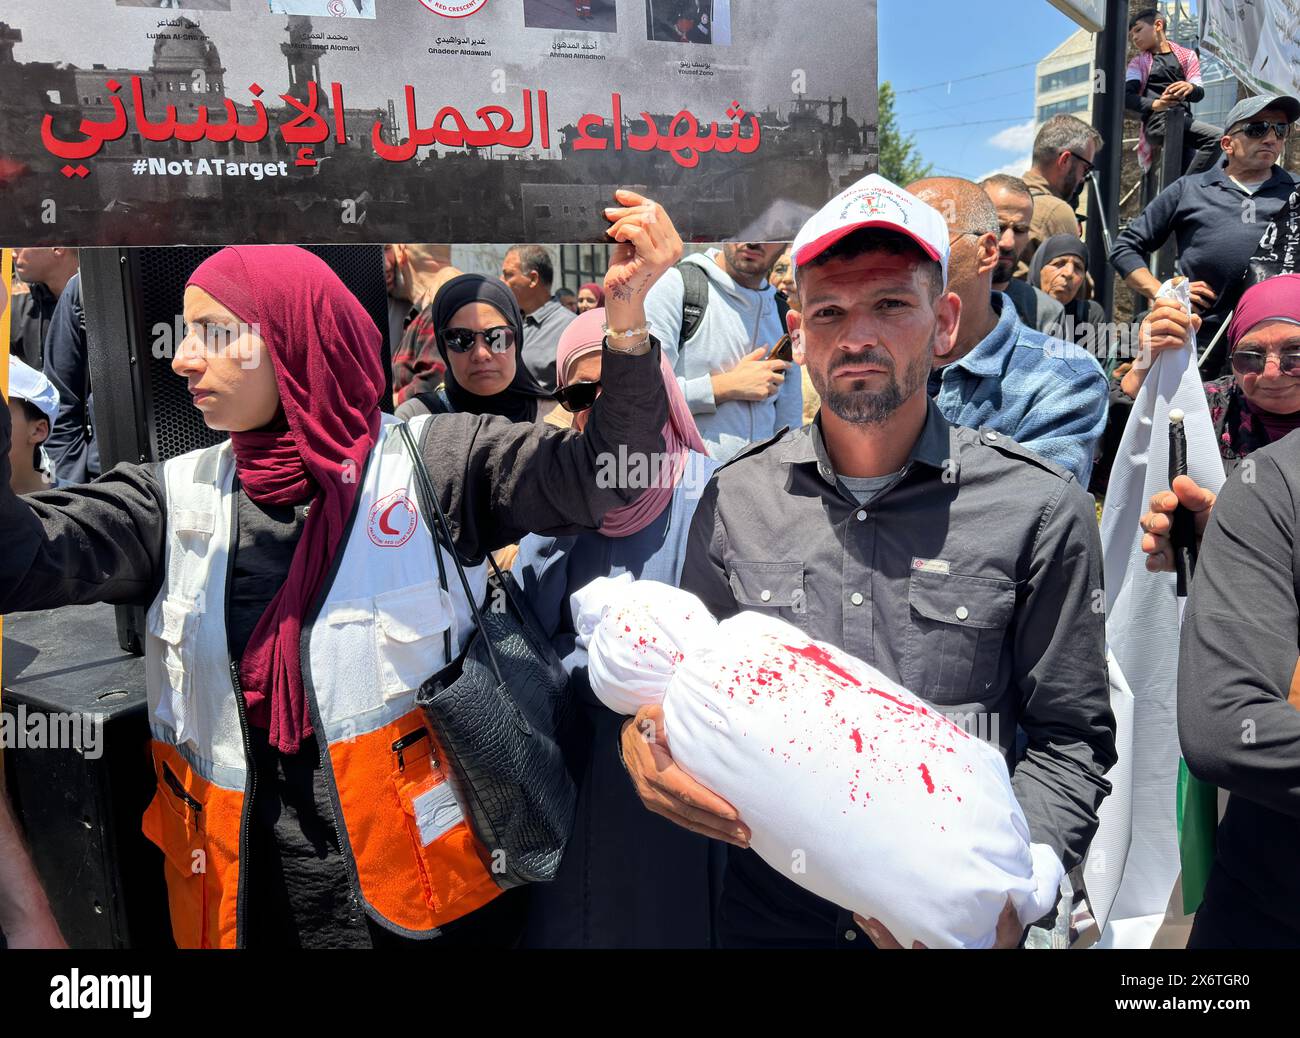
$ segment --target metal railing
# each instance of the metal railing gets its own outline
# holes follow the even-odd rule
[[[1144,210],[1157,195],[1184,174],[1184,139],[1192,116],[1183,106],[1177,106],[1165,112],[1165,133],[1163,143],[1153,156],[1151,167],[1143,179],[1142,206]],[[1151,264],[1152,273],[1162,282],[1175,274],[1178,248],[1173,236],[1154,254]]]

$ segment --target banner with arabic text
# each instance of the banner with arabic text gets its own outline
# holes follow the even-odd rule
[[[686,240],[789,240],[809,213],[876,165],[876,0],[387,0],[4,0],[0,18],[0,242],[7,245],[141,245],[258,242],[593,242],[603,240],[603,211],[617,186],[633,186],[666,206]]]
[[[1300,94],[1300,2],[1291,0],[1202,0],[1202,49],[1218,58],[1254,93]]]

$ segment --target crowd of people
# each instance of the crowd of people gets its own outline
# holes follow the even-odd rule
[[[1296,554],[1300,408],[1300,273],[1250,283],[1248,267],[1265,225],[1297,192],[1297,178],[1279,164],[1300,100],[1266,95],[1239,102],[1221,130],[1192,123],[1181,176],[1118,235],[1107,270],[1090,270],[1075,204],[1105,140],[1068,114],[1042,125],[1025,175],[893,183],[873,174],[828,202],[790,243],[738,242],[686,255],[668,211],[627,189],[606,210],[612,254],[602,281],[558,287],[551,251],[536,243],[512,246],[497,277],[456,270],[446,245],[386,245],[392,399],[380,364],[382,332],[322,261],[290,246],[224,248],[194,271],[184,295],[185,338],[171,361],[209,427],[230,434],[225,444],[162,462],[98,470],[75,249],[18,249],[8,417],[0,416],[0,613],[102,601],[146,607],[153,766],[160,783],[144,832],[164,852],[175,940],[183,946],[398,947],[419,942],[532,947],[893,947],[889,931],[811,893],[753,852],[744,817],[676,765],[660,707],[623,719],[594,698],[570,597],[593,579],[628,574],[692,591],[716,617],[764,610],[870,664],[935,706],[987,716],[1032,834],[1078,879],[1118,751],[1108,689],[1098,508],[1118,443],[1112,429],[1160,356],[1219,336],[1223,347],[1198,358],[1217,445],[1230,480],[1218,496],[1184,476],[1152,500],[1140,528],[1148,569],[1172,569],[1175,510],[1190,510],[1204,542],[1181,637],[1178,733],[1191,771],[1230,793],[1192,946],[1300,945],[1295,774],[1300,733],[1300,563]],[[574,709],[558,739],[577,788],[577,820],[553,882],[502,891],[457,812],[434,832],[425,809],[445,780],[414,699],[420,684],[460,660],[475,629],[470,599],[488,594],[490,554],[535,612],[567,673]],[[1142,117],[1142,162],[1162,145],[1167,114],[1199,99],[1199,67],[1151,11],[1133,19],[1127,105]],[[0,810],[0,928],[13,945],[59,940],[8,812]],[[1141,297],[1140,334],[1125,338],[1092,291],[1116,273]],[[1161,294],[1149,256],[1173,237],[1192,310]],[[448,518],[449,544],[406,493],[422,465]],[[600,476],[607,458],[656,458],[650,483]],[[999,928],[1000,943],[1022,944],[1030,919]],[[197,844],[207,855],[204,877],[183,867]],[[444,575],[458,561],[470,575],[463,589]],[[1261,731],[1249,745],[1234,735],[1248,719]]]

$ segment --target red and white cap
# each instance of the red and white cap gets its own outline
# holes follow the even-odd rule
[[[870,174],[843,191],[806,222],[796,237],[792,249],[796,269],[806,264],[846,236],[861,228],[877,228],[899,232],[914,240],[930,258],[940,263],[945,283],[948,275],[949,226],[939,211],[878,174]]]

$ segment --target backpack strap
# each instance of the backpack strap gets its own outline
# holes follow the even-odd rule
[[[777,313],[783,335],[787,330],[787,316],[790,310],[790,303],[788,298],[778,291],[774,296]]]
[[[709,282],[707,274],[693,263],[682,262],[675,266],[683,281],[682,325],[679,340],[679,348],[683,346],[695,335],[702,323],[709,302]]]
[[[429,414],[433,415],[453,413],[453,409],[446,394],[445,384],[440,384],[436,389],[422,391],[416,394],[411,398],[421,403],[426,409]]]

